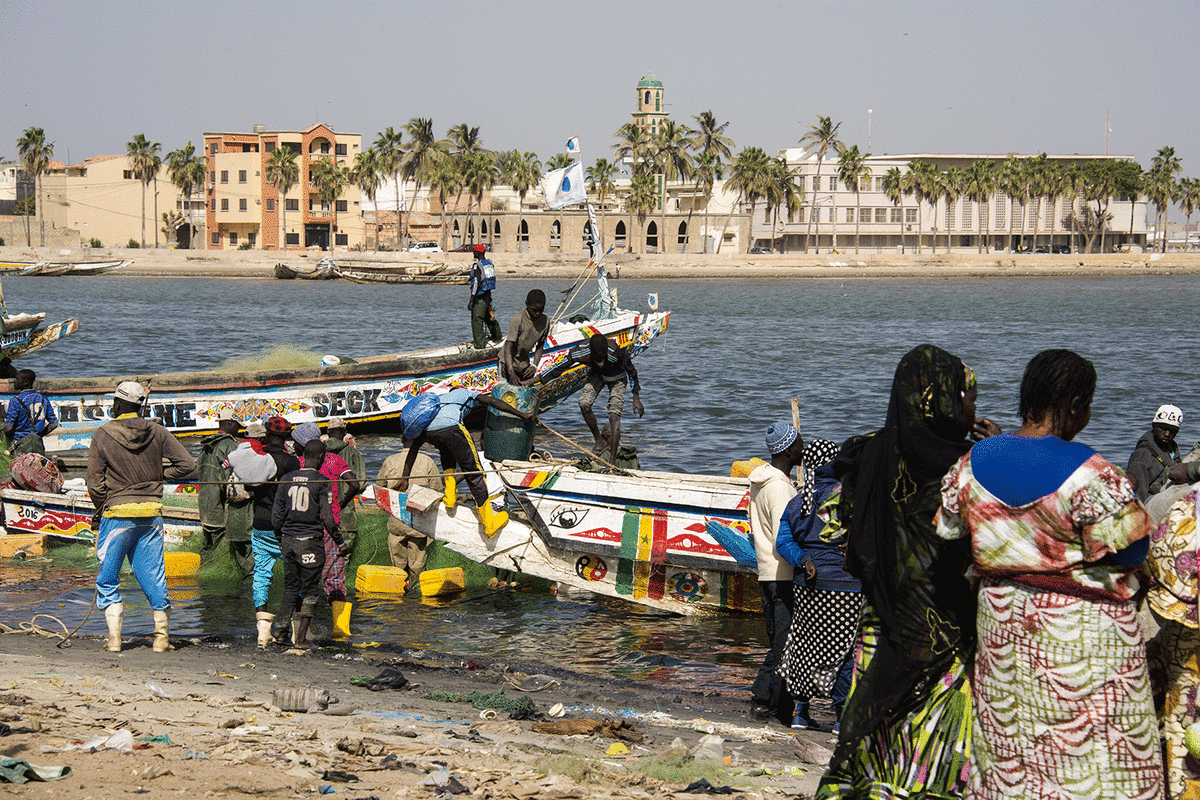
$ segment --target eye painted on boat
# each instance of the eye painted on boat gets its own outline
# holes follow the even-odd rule
[[[558,507],[553,510],[550,515],[550,523],[555,526],[565,529],[570,529],[580,525],[590,509],[579,509],[571,507]]]

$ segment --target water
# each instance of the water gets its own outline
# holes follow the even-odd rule
[[[661,307],[675,311],[666,337],[637,359],[647,416],[625,418],[626,442],[638,446],[643,468],[727,474],[731,460],[764,454],[763,431],[773,420],[790,418],[790,398],[798,398],[804,435],[840,440],[878,427],[884,419],[892,374],[904,351],[930,341],[963,358],[980,376],[979,413],[1014,430],[1019,383],[1027,360],[1043,348],[1068,346],[1094,361],[1099,377],[1091,423],[1079,438],[1122,466],[1160,403],[1179,404],[1186,417],[1179,440],[1186,450],[1200,431],[1196,374],[1186,357],[1200,349],[1200,333],[1176,318],[1200,292],[1200,277],[1132,276],[1120,278],[616,281],[623,307],[644,308],[647,292],[658,292]],[[48,319],[79,317],[81,332],[27,359],[42,376],[134,374],[210,369],[231,358],[253,355],[276,343],[314,352],[362,357],[464,340],[470,333],[465,287],[369,286],[346,283],[260,280],[5,277],[4,285],[11,310],[48,311]],[[759,626],[742,618],[680,619],[611,601],[562,602],[550,594],[493,594],[440,609],[409,600],[369,601],[355,609],[354,639],[445,649],[498,661],[515,657],[561,663],[562,650],[571,649],[575,668],[660,684],[682,681],[692,688],[730,689],[749,685],[765,647]],[[90,570],[29,565],[0,577],[0,605],[21,618],[46,610],[74,628],[91,600]],[[253,634],[248,585],[174,586],[176,631]],[[529,288],[544,288],[553,303],[569,280],[503,280],[495,302],[502,321],[518,311]],[[585,444],[589,438],[573,401],[544,414],[544,422]],[[396,437],[372,434],[358,438],[371,472],[400,445]],[[135,589],[129,615],[129,635],[150,632],[149,614]],[[83,632],[101,633],[104,622],[94,613]],[[542,441],[558,454],[569,454],[556,439]]]

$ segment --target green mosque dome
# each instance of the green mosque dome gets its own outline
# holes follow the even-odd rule
[[[638,89],[651,88],[662,88],[663,86],[662,81],[655,75],[652,73],[643,77],[638,84]]]

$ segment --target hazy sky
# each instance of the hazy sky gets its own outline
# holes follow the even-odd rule
[[[613,132],[631,118],[638,79],[650,71],[662,78],[670,116],[687,124],[704,109],[726,122],[737,149],[755,145],[772,153],[795,144],[820,113],[841,122],[842,137],[866,150],[871,109],[871,152],[1104,153],[1105,109],[1111,109],[1111,153],[1133,155],[1144,167],[1161,146],[1174,145],[1186,176],[1200,176],[1200,104],[1190,92],[1200,43],[1200,3],[1084,1],[844,2],[665,0],[504,3],[488,0],[357,2],[178,2],[47,2],[0,0],[5,69],[0,88],[0,158],[15,158],[17,137],[29,126],[43,127],[61,161],[117,152],[139,131],[171,151],[208,131],[247,131],[257,122],[273,129],[302,129],[319,120],[339,131],[362,133],[365,147],[387,126],[399,127],[413,117],[431,117],[439,136],[457,122],[479,127],[485,148],[533,150],[545,162],[573,135],[580,136],[584,162],[612,156]]]

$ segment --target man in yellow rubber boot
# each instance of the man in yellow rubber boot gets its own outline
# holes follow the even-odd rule
[[[467,427],[468,419],[484,412],[485,405],[516,416],[528,423],[536,421],[536,410],[526,413],[485,393],[477,393],[465,388],[455,388],[446,394],[429,397],[433,392],[427,392],[411,399],[401,411],[402,434],[410,443],[400,483],[400,491],[407,491],[407,481],[421,446],[427,442],[433,445],[438,451],[445,478],[445,504],[448,509],[454,509],[457,499],[456,469],[461,469],[475,502],[484,533],[489,537],[495,536],[508,520],[507,511],[495,511],[490,503],[479,455]]]

